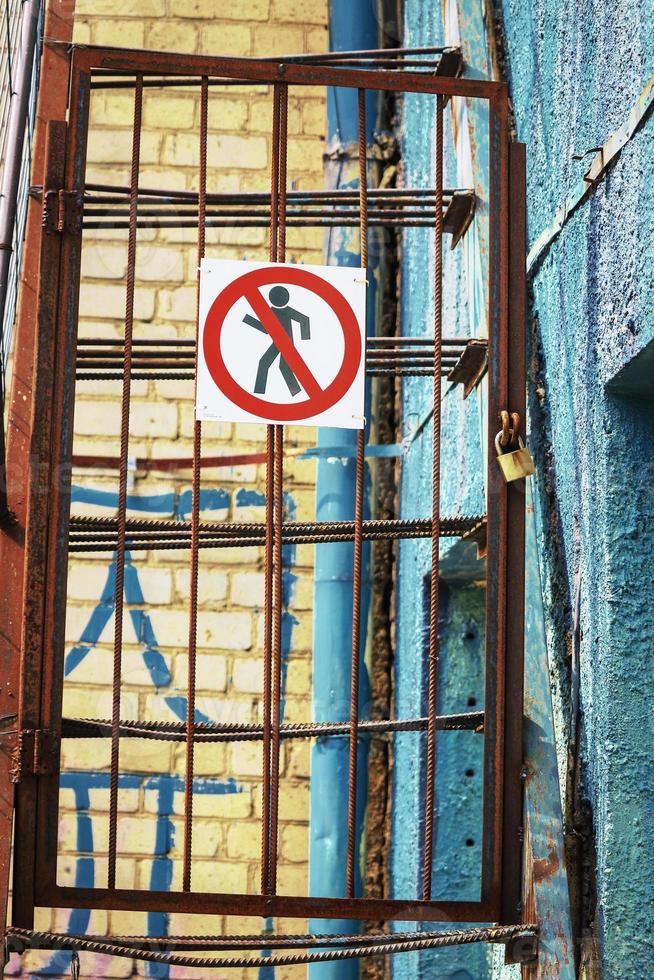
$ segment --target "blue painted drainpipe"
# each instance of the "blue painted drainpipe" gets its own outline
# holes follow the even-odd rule
[[[313,656],[313,710],[315,721],[341,721],[349,719],[353,569],[353,544],[318,544],[315,549]],[[312,748],[310,814],[310,895],[315,896],[344,896],[347,840],[348,746],[347,738],[318,739]],[[316,500],[316,520],[351,520],[354,516],[356,431],[324,428],[318,430],[318,446],[344,446],[350,451],[346,458],[319,458],[317,465]],[[356,89],[329,89],[326,181],[329,187],[358,186],[358,118]],[[378,26],[373,3],[354,3],[350,0],[329,0],[330,49],[334,51],[374,48],[378,47]],[[360,255],[357,229],[333,229],[326,246],[327,264],[360,266]],[[348,980],[359,976],[358,961],[312,965],[309,969],[310,980]],[[364,824],[367,782],[367,746],[360,743],[358,771],[358,837],[360,841]],[[355,932],[359,924],[345,920],[311,920],[310,932]],[[365,647],[369,591],[366,585],[369,574],[369,556],[364,554],[361,650]],[[367,104],[367,144],[371,141],[376,119],[376,94],[370,93]],[[363,668],[360,689],[360,711],[363,716],[370,698],[367,672]],[[372,330],[375,288],[369,288],[368,333]]]

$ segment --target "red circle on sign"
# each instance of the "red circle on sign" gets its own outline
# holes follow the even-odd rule
[[[296,266],[279,264],[275,267],[266,267],[246,273],[228,285],[213,302],[205,322],[203,345],[205,362],[215,384],[229,400],[242,409],[254,415],[282,422],[298,421],[320,414],[336,404],[347,392],[356,378],[360,363],[362,350],[360,331],[356,316],[350,305],[334,286],[314,273]],[[236,382],[229,372],[223,358],[220,345],[221,335],[226,316],[237,301],[260,286],[273,285],[296,285],[309,290],[325,301],[336,315],[344,335],[344,350],[343,361],[333,381],[318,393],[299,402],[288,403],[270,402],[249,392]]]

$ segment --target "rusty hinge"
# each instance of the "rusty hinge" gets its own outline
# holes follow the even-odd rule
[[[42,224],[46,232],[50,234],[59,233],[79,234],[82,229],[83,205],[83,193],[79,191],[51,190],[45,192],[43,197]]]
[[[32,775],[37,776],[54,774],[57,770],[59,740],[55,732],[48,729],[24,729],[18,733],[12,772],[12,781],[17,784],[25,776]]]

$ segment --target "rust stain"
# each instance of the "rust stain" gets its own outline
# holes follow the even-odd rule
[[[533,862],[533,878],[534,882],[540,882],[546,878],[550,877],[558,871],[560,863],[559,857],[555,847],[551,846],[547,857]]]

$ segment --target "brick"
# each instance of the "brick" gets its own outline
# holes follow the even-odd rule
[[[218,570],[211,570],[200,566],[198,578],[198,602],[200,606],[217,603],[225,598],[227,594],[228,578],[225,572]],[[178,594],[188,599],[190,578],[189,570],[185,568],[175,571],[175,587]]]
[[[145,244],[137,248],[135,269],[137,282],[141,281],[181,282],[185,279],[184,262],[184,253],[182,249],[166,248],[153,244]]]
[[[324,24],[326,17],[326,7],[322,0],[274,0],[273,11],[273,18],[277,21],[289,21],[293,23],[308,23]]]
[[[230,169],[249,170],[267,167],[268,159],[268,143],[265,138],[253,136],[248,137],[228,135],[214,137],[208,150],[208,166],[223,169]]]
[[[223,132],[229,130],[241,130],[244,126],[248,117],[248,101],[244,99],[237,99],[218,96],[213,97],[208,106],[208,130],[218,130]]]
[[[213,779],[224,776],[227,770],[227,749],[225,743],[201,743],[196,745],[194,756],[194,772],[196,777],[208,777]],[[186,772],[186,752],[185,747],[182,743],[178,743],[175,750],[174,771],[180,775],[184,776]],[[198,708],[206,714],[216,714],[211,705],[206,703],[212,701],[199,696],[197,702]],[[168,718],[171,713],[168,709]]]
[[[255,742],[235,742],[230,747],[230,771],[236,776],[256,776],[260,777],[262,773],[262,749],[260,744]]]
[[[304,574],[298,576],[294,586],[290,605],[292,610],[311,610],[313,607],[313,591],[314,585],[312,577]]]
[[[92,36],[94,45],[107,46],[125,46],[125,38],[129,38],[129,45],[135,48],[143,48],[145,39],[145,24],[133,21],[115,20],[104,17],[92,20]]]
[[[136,812],[139,808],[140,799],[138,788],[120,788],[118,792],[118,810],[119,814],[132,812]],[[92,788],[89,791],[90,807],[91,811],[95,811],[108,812],[110,804],[110,793],[108,788],[104,789]]]
[[[210,692],[225,692],[227,684],[227,662],[224,656],[218,655],[198,655],[196,662],[196,690]],[[181,689],[186,689],[188,680],[188,655],[178,655],[175,659],[175,669],[174,680],[176,685]]]
[[[246,893],[248,889],[248,871],[247,864],[243,862],[224,862],[214,861],[193,861],[193,890],[201,892],[211,892]]]
[[[323,149],[322,142],[314,137],[291,137],[288,141],[288,169],[292,172],[313,172],[322,179],[322,155]],[[294,235],[294,239],[297,244],[299,236]]]
[[[251,32],[248,26],[242,25],[214,24],[203,25],[200,34],[200,52],[218,56],[247,56],[251,54],[252,46]]]
[[[199,18],[209,20],[215,20],[217,12],[215,0],[170,0],[170,15],[178,17]],[[248,0],[246,11],[248,20],[267,20],[269,15],[270,0]],[[242,4],[235,3],[231,4],[225,3],[220,8],[220,19],[228,19],[241,20],[246,19],[244,15],[245,9]]]
[[[281,863],[278,869],[277,882],[278,894],[301,896],[307,895],[308,889],[308,875],[306,867],[299,865],[292,865]]]
[[[110,161],[114,164],[127,163],[131,162],[132,152],[132,131],[127,129],[119,130],[102,130],[94,130],[90,135],[87,161],[91,163],[106,163]],[[141,133],[140,150],[140,163],[145,164],[158,163],[161,144],[161,135],[145,131]],[[113,182],[120,182],[118,177],[114,175]]]
[[[121,853],[139,855],[155,855],[157,820],[149,817],[141,816],[120,818],[117,825],[117,848]]]
[[[148,739],[122,739],[120,749],[120,763],[122,771],[136,772],[168,773],[170,769],[171,751],[171,743]],[[167,720],[170,720],[170,710],[167,708]]]
[[[300,26],[276,26],[273,30],[269,25],[259,26],[255,29],[254,53],[255,57],[302,54],[304,50],[304,28]]]
[[[134,649],[124,648],[122,660],[122,681],[125,686],[140,689],[151,689],[153,682],[152,676],[143,656],[144,650],[143,646],[139,644],[138,648]],[[134,635],[131,620],[124,626],[124,636],[126,642],[134,642]],[[170,657],[163,657],[167,667],[170,668]],[[107,657],[108,661],[111,662],[111,657]]]
[[[324,136],[326,129],[326,108],[324,102],[315,100],[304,101],[302,105],[302,131],[306,134]]]
[[[310,747],[308,743],[301,743],[297,743],[288,747],[288,778],[308,778],[310,770]]]
[[[322,53],[329,50],[329,41],[328,32],[326,27],[316,27],[307,30],[305,37],[305,49],[306,53]]]
[[[130,434],[136,437],[153,438],[175,438],[178,430],[176,405],[171,403],[133,402],[130,408],[130,421],[129,428]]]
[[[166,0],[128,0],[128,2],[120,4],[120,17],[133,17],[141,19],[166,16]],[[75,18],[84,14],[93,15],[97,17],[116,13],[117,4],[116,0],[77,0],[75,8]]]
[[[92,93],[90,115],[91,129],[95,130],[97,126],[133,126],[134,110],[134,94],[129,92],[122,92],[108,93],[103,91]],[[102,131],[98,130],[96,138],[102,138]]]
[[[148,926],[146,913],[132,910],[127,911],[112,911],[109,913],[110,917],[110,934],[117,936],[126,935],[147,935]]]
[[[265,581],[263,573],[253,573],[243,572],[243,573],[232,574],[230,596],[231,600],[238,605],[261,607],[264,601]]]
[[[195,25],[173,20],[170,16],[157,23],[152,24],[149,28],[147,38],[147,47],[155,50],[189,53],[194,53],[197,48],[197,33]]]
[[[287,780],[280,786],[279,803],[279,819],[282,821],[291,820],[308,820],[310,799],[307,783],[295,785],[289,785]]]
[[[301,446],[312,446],[316,444],[317,435],[317,431],[315,427],[295,426],[285,427],[285,441],[288,445]]]
[[[236,823],[227,828],[227,856],[234,858],[259,859],[261,854],[261,838],[259,824]]]
[[[250,111],[249,129],[256,132],[271,133],[272,129],[272,99],[252,103]],[[300,132],[302,119],[301,112],[301,100],[289,99],[287,126],[289,134],[296,134]]]
[[[61,851],[78,851],[78,831],[76,814],[68,813],[59,821],[58,832],[58,844]],[[92,838],[93,852],[98,853],[106,852],[108,845],[108,817],[99,815],[95,813],[92,820]]]
[[[196,323],[197,291],[195,287],[180,287],[173,290],[158,290],[158,316],[165,320],[183,321]]]
[[[212,857],[220,853],[223,834],[222,828],[215,822],[200,818],[194,807],[193,848],[193,857]],[[175,820],[175,850],[181,857],[183,846],[184,835],[182,820]]]
[[[191,97],[173,96],[162,96],[157,92],[153,95],[147,94],[144,109],[144,123],[145,127],[162,128],[168,130],[172,127],[176,129],[190,129],[194,127],[195,111],[197,100]],[[168,180],[165,186],[170,187],[170,183]],[[146,180],[142,178],[144,185]]]
[[[208,647],[226,650],[248,650],[252,645],[250,616],[246,613],[228,612],[213,612],[201,611],[198,616],[197,642],[199,647]],[[188,641],[188,612],[163,609],[155,612],[152,617],[153,627],[162,647],[186,648]]]
[[[78,688],[70,682],[64,686],[63,711],[64,716],[76,718],[111,718],[111,711],[112,691],[108,688],[90,688],[86,685]],[[121,693],[121,718],[137,717],[138,701],[136,695]],[[97,754],[97,748],[92,745],[91,751]]]
[[[307,694],[311,689],[311,665],[309,661],[305,660],[299,660],[291,657],[288,667],[286,686],[286,690],[288,694],[296,694],[300,695]]]
[[[252,812],[252,792],[249,787],[243,786],[241,791],[233,793],[199,794],[194,795],[193,811],[194,815],[223,820],[229,820],[244,819],[250,816]],[[175,812],[182,815],[184,811],[184,798],[182,793],[175,793]]]
[[[82,661],[76,666],[70,681],[80,685],[111,685],[113,673],[112,656],[106,649],[100,649],[96,647],[90,650]],[[69,643],[69,649],[73,645]]]
[[[238,659],[234,661],[232,673],[232,685],[234,689],[240,692],[258,694],[263,691],[263,660],[260,658],[252,658],[245,660]]]
[[[110,761],[110,745],[109,740],[102,740],[108,744],[94,744],[86,740],[81,741],[64,739],[61,745],[61,771],[80,770],[100,771],[109,767]]]
[[[95,910],[91,911],[88,927],[92,932],[93,935],[107,935],[109,926],[109,913],[103,910]],[[52,912],[52,930],[61,933],[65,933],[69,927],[70,913],[68,910],[60,909],[54,909]],[[39,931],[44,929],[45,923],[42,925],[39,921],[40,917],[39,912],[44,910],[38,910],[36,914],[35,929]]]
[[[295,863],[302,863],[308,861],[308,826],[302,826],[288,825],[281,828],[280,841],[280,850],[282,858]]]
[[[91,35],[90,24],[87,22],[78,20],[76,16],[75,18],[73,32],[73,42],[76,44],[91,44]]]
[[[126,291],[125,286],[82,283],[80,293],[80,304],[79,308],[81,317],[97,317],[100,313],[107,319],[113,319],[124,320],[126,303]],[[152,289],[136,287],[134,297],[134,316],[136,320],[149,321],[154,316],[155,293]]]
[[[82,278],[105,279],[122,279],[126,276],[127,264],[127,257],[126,248],[104,243],[93,243],[83,249],[81,274]]]
[[[206,445],[212,441],[217,441],[223,444],[222,451],[226,453],[232,438],[232,427],[231,423],[212,422],[202,423],[203,446],[206,456]],[[186,438],[192,438],[194,433],[195,411],[193,404],[185,405],[181,404],[180,409],[180,434]],[[186,448],[183,453],[186,454]]]

